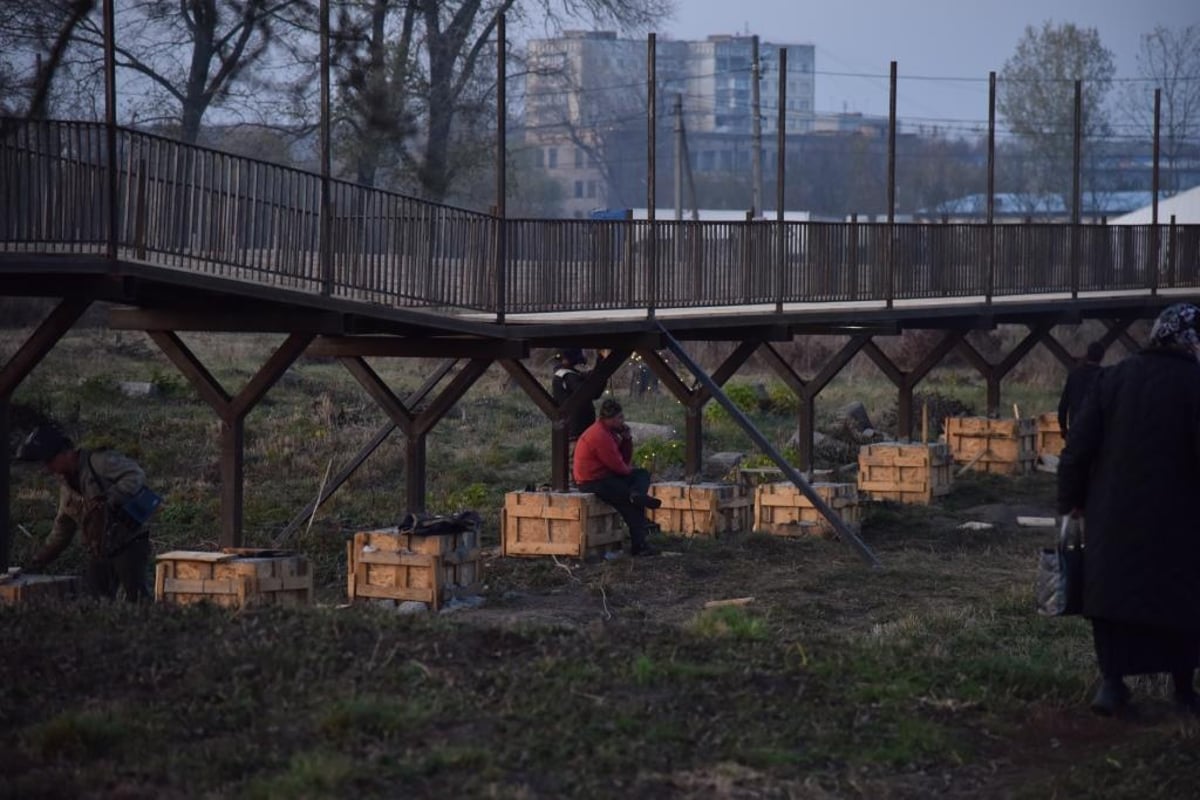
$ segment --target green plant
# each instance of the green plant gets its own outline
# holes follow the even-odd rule
[[[659,438],[650,438],[635,448],[633,459],[636,466],[643,467],[655,475],[670,466],[682,466],[684,459],[684,449],[681,441],[675,440],[666,440]]]
[[[748,413],[763,409],[764,404],[762,395],[757,387],[748,383],[730,381],[723,388],[723,392],[741,412]],[[721,404],[711,399],[705,406],[704,413],[705,419],[711,422],[729,419],[730,415]]]
[[[690,622],[690,630],[703,637],[712,638],[730,637],[735,639],[754,640],[764,639],[767,635],[767,627],[762,619],[751,615],[743,608],[736,606],[722,606],[702,611]]]

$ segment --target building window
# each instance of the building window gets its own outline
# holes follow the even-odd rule
[[[574,184],[574,198],[582,198],[584,195],[584,184],[582,180],[577,180]]]
[[[596,180],[589,180],[587,183],[587,198],[596,198]]]
[[[544,153],[541,148],[537,148],[534,153],[534,163],[536,168],[544,168]]]
[[[547,160],[549,169],[553,169],[557,168],[558,162],[558,150],[555,146],[547,149]]]
[[[582,169],[584,164],[584,154],[582,149],[577,147],[574,153],[574,165],[576,169]]]

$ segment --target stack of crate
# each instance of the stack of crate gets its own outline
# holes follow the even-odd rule
[[[648,517],[664,531],[686,535],[710,537],[749,530],[752,502],[748,488],[743,484],[664,482],[650,485],[650,494],[662,502],[662,507],[648,512]]]
[[[155,584],[155,600],[162,602],[185,604],[206,601],[219,605],[238,608],[254,604],[307,605],[312,601],[313,577],[306,558],[289,551],[242,548],[226,548],[220,552],[198,551],[173,551],[157,556]]]
[[[885,442],[861,446],[859,453],[859,470],[857,488],[872,500],[894,500],[902,503],[929,504],[936,498],[948,494],[951,487],[951,466],[953,462],[948,446],[943,443],[920,444],[914,443]]]
[[[1065,438],[1060,426],[1056,412],[1041,413],[1037,418],[1036,441],[1036,453],[1038,457],[1047,456],[1059,456],[1065,445]]]
[[[350,601],[369,598],[424,602],[436,611],[443,602],[457,596],[478,593],[481,576],[481,565],[478,528],[429,535],[407,532],[392,527],[358,532],[347,544],[347,590]]]
[[[755,488],[753,530],[781,536],[834,535],[836,530],[800,489],[790,482],[761,484]],[[810,485],[816,494],[841,517],[849,527],[857,527],[861,521],[861,511],[856,483],[817,482]]]
[[[621,548],[626,538],[626,531],[620,514],[593,494],[573,492],[524,492],[507,493],[501,521],[501,549],[504,556],[549,556],[554,555],[579,558]]]
[[[982,417],[951,417],[946,420],[946,440],[955,461],[976,471],[1008,475],[1020,475],[1032,472],[1037,455],[1035,442],[1037,422],[1034,418],[994,419]]]

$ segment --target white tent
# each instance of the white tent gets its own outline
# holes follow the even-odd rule
[[[1158,202],[1158,219],[1160,224],[1165,225],[1169,224],[1173,214],[1177,224],[1200,224],[1200,185]],[[1126,225],[1150,224],[1152,220],[1152,206],[1147,206],[1116,218],[1109,219],[1109,224]]]

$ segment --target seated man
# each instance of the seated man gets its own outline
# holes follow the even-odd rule
[[[625,424],[622,407],[614,399],[605,399],[601,405],[598,419],[582,433],[576,445],[573,463],[574,479],[580,491],[594,494],[617,510],[629,528],[631,540],[631,551],[634,556],[656,555],[658,551],[646,543],[647,523],[644,509],[661,507],[661,501],[649,495],[650,475],[647,470],[632,467],[632,439],[629,429]]]

